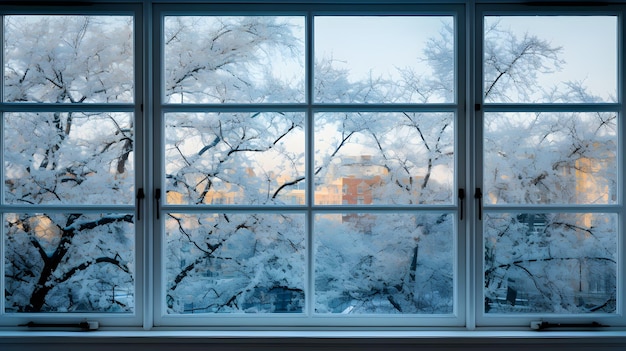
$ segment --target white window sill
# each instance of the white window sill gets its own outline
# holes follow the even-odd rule
[[[128,339],[146,340],[153,339],[157,340],[170,339],[208,340],[213,339],[221,340],[230,339],[245,340],[243,339],[258,340],[267,339],[271,340],[288,339],[330,339],[337,340],[341,339],[356,340],[379,339],[390,340],[486,340],[501,339],[499,340],[566,339],[574,340],[578,339],[593,340],[603,339],[626,342],[626,329],[605,331],[516,331],[459,330],[437,331],[420,330],[414,331],[379,331],[375,330],[355,331],[328,331],[296,331],[238,330],[118,330],[76,331],[39,331],[17,330],[0,330],[0,344],[6,341],[24,339],[30,342],[34,342],[38,340],[66,338],[90,340],[89,339]]]

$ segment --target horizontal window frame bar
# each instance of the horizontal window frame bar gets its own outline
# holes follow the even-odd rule
[[[618,103],[570,103],[572,104],[562,103],[555,104],[547,103],[540,103],[536,104],[528,103],[511,104],[489,103],[485,103],[481,108],[483,112],[621,112],[622,108],[622,104]]]
[[[101,322],[105,322],[107,326],[124,327],[136,327],[136,323],[132,322],[139,316],[138,308],[135,307],[136,312],[46,312],[43,314],[40,312],[36,313],[12,312],[4,312],[0,313],[0,318],[6,323],[0,324],[5,332],[7,327],[18,327],[23,328],[25,324],[31,322],[38,323],[65,322],[78,323],[87,320],[91,321],[96,320],[100,323],[100,327],[106,326]],[[60,331],[57,327],[54,331]],[[33,333],[33,331],[28,331],[28,333]]]
[[[118,16],[122,15],[129,16],[138,16],[141,12],[141,4],[122,1],[65,1],[53,2],[38,0],[39,1],[23,0],[17,1],[3,1],[0,15],[23,15],[32,16],[59,15],[84,15],[89,16],[93,15],[110,16]]]
[[[160,107],[161,113],[177,113],[228,112],[316,112],[457,112],[464,108],[457,104],[349,104],[302,104],[167,104]]]
[[[374,112],[404,112],[408,111],[427,112],[457,112],[465,108],[459,104],[452,103],[412,104],[401,103],[395,104],[378,104],[374,103],[348,104],[317,103],[273,104],[254,104],[235,103],[231,104],[165,104],[160,107],[161,112],[165,113],[180,112],[253,112],[265,111],[280,112],[333,112],[337,111]],[[529,103],[519,104],[496,104],[484,104],[479,108],[484,112],[620,112],[623,104],[617,103],[605,103],[589,104],[585,103],[563,104],[553,104],[547,103],[533,104]]]
[[[20,205],[4,204],[0,206],[0,213],[14,213],[18,212],[23,213],[66,213],[70,212],[93,213],[128,213],[133,214],[136,210],[136,206],[131,204],[127,205],[82,205],[78,204],[48,205]]]
[[[301,1],[303,2],[285,0],[271,1],[253,0],[225,1],[210,3],[194,0],[185,2],[187,6],[182,10],[180,4],[174,4],[170,1],[151,1],[155,8],[155,16],[195,16],[216,15],[225,16],[272,15],[281,16],[286,15],[319,16],[336,15],[363,16],[372,15],[376,16],[413,15],[418,16],[423,15],[427,16],[440,15],[456,15],[463,6],[463,1],[442,4],[432,0],[424,3],[413,0],[395,0],[387,2],[379,0],[366,2],[360,1]],[[242,8],[240,3],[246,3],[246,7]]]
[[[83,103],[65,104],[43,103],[0,103],[0,112],[6,113],[7,112],[130,112],[135,113],[139,107],[140,109],[140,104],[123,104]]]
[[[624,1],[565,1],[561,0],[553,1],[528,1],[520,0],[503,3],[496,0],[489,0],[476,4],[476,8],[478,15],[482,17],[489,16],[496,16],[500,17],[513,16],[544,16],[548,17],[571,16],[583,16],[587,17],[594,16],[619,16],[623,9]]]
[[[512,212],[537,213],[556,212],[579,213],[619,213],[624,210],[624,206],[619,204],[612,204],[594,205],[590,204],[572,205],[567,205],[558,204],[554,205],[483,205],[483,212],[495,212],[499,213]]]
[[[242,322],[247,321],[255,323],[247,323],[243,330],[267,331],[276,329],[299,333],[303,331],[320,330],[339,330],[354,331],[355,327],[366,332],[371,329],[377,331],[385,330],[387,331],[410,330],[414,331],[418,328],[431,328],[436,325],[435,330],[440,331],[444,328],[460,328],[466,330],[464,326],[458,321],[458,316],[453,313],[449,315],[430,315],[426,314],[396,315],[373,314],[354,315],[306,313],[302,315],[268,314],[255,316],[248,314],[238,316],[219,314],[182,314],[178,315],[168,314],[161,316],[160,323],[156,324],[154,329],[165,328],[182,328],[188,330],[187,328],[209,328],[204,330],[209,330],[213,331],[234,328],[241,331]],[[380,320],[380,324],[372,325],[372,319]]]
[[[370,213],[377,212],[383,213],[400,211],[403,212],[454,212],[458,211],[458,206],[452,205],[405,205],[401,206],[397,205],[390,206],[378,205],[361,205],[362,207],[355,205],[346,206],[342,205],[317,205],[309,206],[303,205],[301,206],[277,205],[177,205],[160,205],[161,212],[223,212],[256,213],[260,212],[267,213],[281,213],[285,212],[296,213],[316,212],[333,213],[339,213],[343,212],[358,213],[366,212]]]
[[[374,313],[351,314],[333,313],[323,313],[312,311],[307,311],[292,313],[286,312],[278,312],[239,314],[233,314],[227,315],[223,313],[210,312],[191,314],[170,313],[165,315],[164,318],[181,319],[204,319],[208,320],[215,319],[228,319],[237,320],[253,318],[254,319],[283,319],[286,317],[296,320],[309,320],[321,318],[325,318],[332,319],[339,323],[341,319],[346,320],[368,318],[389,318],[390,320],[397,319],[432,318],[444,318],[449,319],[456,318],[455,311],[445,314],[441,313],[437,314],[421,313],[411,313],[392,315],[394,314]]]

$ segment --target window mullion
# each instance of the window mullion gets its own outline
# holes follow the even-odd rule
[[[306,163],[305,167],[306,175],[306,195],[305,199],[306,209],[305,227],[306,235],[306,246],[307,250],[306,263],[305,313],[309,318],[314,314],[315,310],[315,280],[314,243],[313,237],[314,227],[314,211],[313,211],[315,184],[315,176],[314,171],[315,163],[314,159],[315,155],[314,132],[314,116],[315,82],[314,69],[315,65],[314,48],[315,17],[311,11],[307,11],[305,19],[305,102],[307,106],[305,119],[306,123],[305,130],[305,155]]]

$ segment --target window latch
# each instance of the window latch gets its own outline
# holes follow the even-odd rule
[[[136,201],[137,199],[137,221],[141,220],[141,203],[144,198],[145,198],[145,194],[143,188],[139,188],[137,192]]]
[[[160,188],[156,188],[155,191],[154,195],[156,206],[156,218],[157,220],[160,219],[160,208],[161,194],[161,190]]]
[[[481,188],[476,188],[474,198],[478,200],[478,220],[482,220],[482,200],[483,194]]]
[[[459,188],[458,190],[459,208],[459,220],[462,221],[463,219],[464,211],[464,207],[465,191],[463,188]]]

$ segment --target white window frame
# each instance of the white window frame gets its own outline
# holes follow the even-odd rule
[[[465,38],[460,34],[465,22],[465,14],[462,6],[450,5],[433,5],[425,7],[417,5],[334,5],[328,4],[299,6],[295,4],[282,5],[248,5],[244,8],[233,5],[191,5],[182,11],[175,5],[162,4],[154,7],[153,33],[162,33],[163,17],[169,15],[283,15],[306,16],[305,68],[306,72],[305,102],[294,104],[166,104],[161,102],[163,91],[155,92],[154,110],[155,140],[164,140],[161,124],[165,112],[262,111],[299,111],[307,114],[305,129],[307,145],[312,145],[313,113],[333,111],[339,112],[360,111],[452,112],[455,116],[456,151],[464,142],[463,138],[465,105],[465,61],[456,61],[456,101],[450,103],[428,104],[334,104],[313,102],[313,29],[315,16],[364,16],[412,14],[419,15],[442,15],[454,17],[456,37],[455,47],[457,52],[465,52]],[[466,307],[464,297],[466,275],[462,264],[465,260],[465,228],[457,222],[456,227],[454,251],[454,310],[450,315],[368,315],[326,315],[313,313],[312,294],[314,282],[312,272],[312,225],[314,213],[364,212],[381,213],[402,210],[447,212],[458,216],[459,204],[457,199],[450,205],[391,206],[325,205],[313,203],[313,181],[307,181],[307,200],[304,206],[202,206],[170,205],[163,203],[160,207],[161,218],[168,212],[228,211],[243,212],[286,212],[305,213],[307,220],[307,274],[305,290],[306,306],[303,313],[296,315],[263,314],[255,315],[214,314],[192,315],[168,315],[164,309],[164,291],[154,297],[154,320],[156,326],[221,326],[328,327],[362,327],[453,326],[464,326]],[[164,264],[156,258],[164,254],[164,224],[157,220],[154,225],[155,231],[155,287],[165,290]],[[163,59],[163,49],[154,49],[155,87],[161,86],[163,68],[159,61]],[[313,179],[313,149],[307,146],[305,153],[307,158],[306,173],[307,179]],[[159,174],[163,168],[164,156],[159,156],[155,158],[155,174]],[[459,172],[464,167],[463,154],[459,153],[455,161],[455,171]],[[456,188],[465,184],[462,176],[455,176]],[[164,189],[164,178],[154,180]],[[162,42],[154,38],[153,43],[158,46]],[[155,144],[154,150],[162,150]]]
[[[144,151],[144,121],[142,108],[144,98],[143,81],[144,71],[143,25],[142,7],[131,4],[116,4],[102,5],[98,4],[78,5],[69,7],[49,6],[32,7],[26,6],[1,6],[0,16],[11,15],[104,15],[133,16],[134,52],[134,92],[133,101],[128,103],[86,103],[82,104],[58,103],[8,103],[0,100],[0,113],[21,112],[63,112],[67,111],[80,112],[125,112],[134,115],[134,150],[135,156],[134,167],[135,177],[134,190],[136,196],[138,189],[145,187],[144,183],[146,166],[141,156]],[[4,309],[4,279],[0,279],[0,289],[3,293],[0,302],[0,326],[16,326],[31,322],[36,323],[48,323],[52,321],[59,323],[71,323],[87,320],[97,320],[101,326],[121,326],[126,327],[141,326],[145,318],[144,297],[146,292],[144,271],[145,247],[144,224],[147,222],[143,213],[138,220],[137,200],[133,204],[123,205],[24,205],[6,204],[3,195],[0,199],[0,214],[15,212],[57,212],[79,211],[83,213],[100,213],[113,212],[134,214],[135,271],[133,272],[135,283],[135,306],[132,313],[6,313]],[[0,230],[0,269],[4,278],[4,222]],[[0,36],[4,39],[4,20],[0,27]],[[4,119],[0,119],[0,133],[4,133]],[[0,67],[4,67],[4,54],[0,54]],[[0,84],[0,97],[4,96],[4,84]],[[1,139],[0,146],[4,151],[4,138]],[[3,165],[4,156],[0,154],[0,160]],[[0,174],[4,181],[4,170]]]
[[[624,89],[624,58],[625,36],[623,32],[625,9],[622,5],[576,6],[561,7],[553,5],[477,4],[475,13],[474,64],[473,86],[475,106],[472,142],[475,149],[475,157],[472,182],[475,189],[483,189],[483,158],[477,155],[483,155],[483,114],[490,112],[569,112],[614,112],[618,114],[618,152],[623,152],[626,133],[626,123],[623,123],[625,94]],[[618,101],[614,103],[561,103],[557,104],[545,103],[492,103],[483,101],[483,18],[490,15],[505,16],[543,15],[548,16],[616,16],[618,23],[617,44],[617,97]],[[626,241],[623,234],[626,211],[624,204],[624,181],[625,163],[622,155],[617,157],[618,188],[615,204],[599,205],[578,205],[574,204],[552,205],[492,205],[483,203],[481,210],[475,202],[476,209],[482,211],[483,216],[488,213],[527,211],[531,212],[543,209],[560,213],[613,213],[617,215],[618,246],[617,251],[616,276],[617,304],[615,313],[564,314],[542,313],[514,314],[489,314],[484,312],[484,272],[483,265],[484,253],[482,220],[476,220],[472,225],[471,232],[475,233],[475,255],[472,262],[474,271],[472,282],[474,286],[473,300],[476,325],[480,327],[507,327],[530,326],[532,322],[545,321],[552,323],[589,323],[596,322],[608,326],[624,326],[626,322],[626,312],[623,274],[625,266]]]
[[[136,277],[135,311],[132,315],[90,314],[7,314],[0,310],[0,327],[12,327],[29,322],[72,322],[86,318],[99,320],[102,326],[126,328],[141,327],[148,330],[159,327],[186,328],[253,328],[311,330],[317,328],[336,328],[404,330],[423,327],[450,328],[454,330],[495,329],[502,327],[512,329],[528,327],[531,321],[542,319],[554,322],[583,322],[596,321],[615,327],[626,327],[626,285],[623,273],[626,269],[626,256],[624,190],[626,163],[622,158],[618,158],[619,186],[616,205],[603,206],[619,216],[618,280],[617,285],[618,301],[616,314],[608,316],[585,315],[561,316],[542,315],[492,316],[483,314],[482,222],[477,219],[480,212],[494,210],[494,206],[479,208],[477,199],[473,199],[474,189],[482,187],[482,114],[487,111],[524,111],[529,108],[520,104],[485,104],[482,99],[482,15],[497,13],[516,15],[543,12],[547,14],[617,14],[619,21],[618,48],[618,103],[599,106],[609,111],[616,111],[624,118],[626,97],[626,71],[624,64],[626,2],[617,0],[606,6],[531,6],[504,4],[522,2],[516,0],[497,3],[492,1],[452,0],[448,3],[423,0],[399,0],[389,4],[382,0],[339,1],[279,0],[266,4],[259,0],[225,0],[219,5],[207,5],[198,0],[191,0],[183,8],[172,0],[93,0],[93,4],[82,6],[3,5],[0,14],[90,14],[97,15],[116,14],[133,15],[135,20],[135,99],[133,103],[116,105],[96,104],[75,107],[52,104],[12,104],[0,102],[0,112],[64,110],[128,111],[135,114],[135,156],[136,190],[144,187],[147,200],[141,203],[141,220],[136,222]],[[162,153],[158,150],[164,143],[162,116],[166,111],[217,111],[240,108],[271,111],[279,109],[302,111],[310,115],[315,111],[451,111],[455,113],[456,188],[465,190],[465,198],[445,207],[431,206],[431,210],[463,213],[463,219],[457,221],[455,270],[454,316],[364,316],[353,318],[314,316],[231,316],[167,316],[163,309],[162,221],[156,219],[156,213],[182,208],[175,206],[155,206],[155,188],[164,189]],[[452,104],[404,105],[395,104],[349,105],[328,105],[308,102],[283,106],[239,106],[195,105],[179,107],[163,104],[159,85],[162,80],[161,21],[164,14],[195,14],[202,13],[259,14],[255,10],[274,15],[347,15],[391,13],[456,13],[455,28],[456,36],[457,100]],[[94,212],[108,210],[135,211],[137,206],[49,206],[37,206],[41,209],[61,211],[78,208]],[[311,205],[312,182],[308,182],[307,216],[321,209],[335,210],[331,205]],[[625,150],[626,123],[619,123],[618,150]],[[0,204],[0,212],[31,210],[35,207]],[[0,239],[0,271],[4,272],[4,254],[3,235]],[[599,105],[580,104],[572,108],[583,110],[596,110]],[[307,177],[312,175],[312,153],[308,150]],[[307,72],[312,72],[310,43],[307,47]],[[307,40],[312,41],[313,22],[307,21]],[[359,210],[359,206],[341,205],[336,210]],[[308,81],[305,94],[310,102],[312,82]],[[232,206],[220,205],[211,209],[233,210]],[[388,207],[368,209],[370,211],[389,211]],[[544,105],[540,108],[548,110],[561,107]],[[300,204],[286,208],[301,211]],[[264,207],[247,210],[274,210]],[[3,278],[0,282],[0,291],[4,291]],[[572,206],[561,206],[564,211]],[[312,128],[310,117],[307,127]],[[183,208],[194,212],[199,209]],[[309,238],[309,264],[311,254]]]

